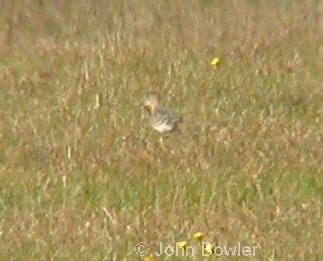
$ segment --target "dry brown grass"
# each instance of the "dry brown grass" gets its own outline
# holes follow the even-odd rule
[[[211,243],[217,241],[219,245],[258,245],[255,260],[318,260],[322,257],[323,137],[322,81],[323,59],[323,5],[318,1],[211,1],[204,0],[169,1],[61,1],[2,1],[0,39],[0,145],[0,260],[141,260],[134,251],[134,246],[142,240],[148,244],[152,253],[159,248],[159,242],[174,246],[176,242],[190,239],[194,232],[203,231]],[[147,117],[139,106],[143,94],[152,88],[164,95],[164,100],[184,117],[180,132],[164,136],[162,145],[159,134],[148,127]],[[222,66],[215,70],[208,65],[213,56],[222,57]],[[202,260],[201,254],[180,259],[189,260]],[[180,258],[163,256],[157,260],[176,260]]]

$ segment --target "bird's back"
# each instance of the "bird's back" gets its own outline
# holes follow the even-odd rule
[[[151,124],[153,128],[160,132],[167,132],[175,130],[177,128],[177,124],[181,122],[182,121],[181,117],[176,114],[173,110],[163,107],[159,107],[152,113],[151,118]]]

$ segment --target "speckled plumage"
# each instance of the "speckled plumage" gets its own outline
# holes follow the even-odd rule
[[[144,106],[149,110],[150,114],[150,125],[156,130],[161,133],[174,131],[178,126],[178,124],[182,121],[181,117],[177,115],[174,111],[168,108],[166,108],[160,105],[158,95],[154,93],[149,93],[145,98],[144,102]]]

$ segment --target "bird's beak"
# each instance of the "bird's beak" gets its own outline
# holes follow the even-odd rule
[[[151,113],[151,109],[150,106],[146,105],[148,104],[142,103],[142,108],[148,112],[149,113]]]

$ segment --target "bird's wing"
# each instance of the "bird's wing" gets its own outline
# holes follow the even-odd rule
[[[166,108],[159,108],[158,112],[157,112],[160,118],[160,120],[166,123],[172,124],[173,123],[178,123],[182,121],[181,117],[176,114],[173,110]]]

